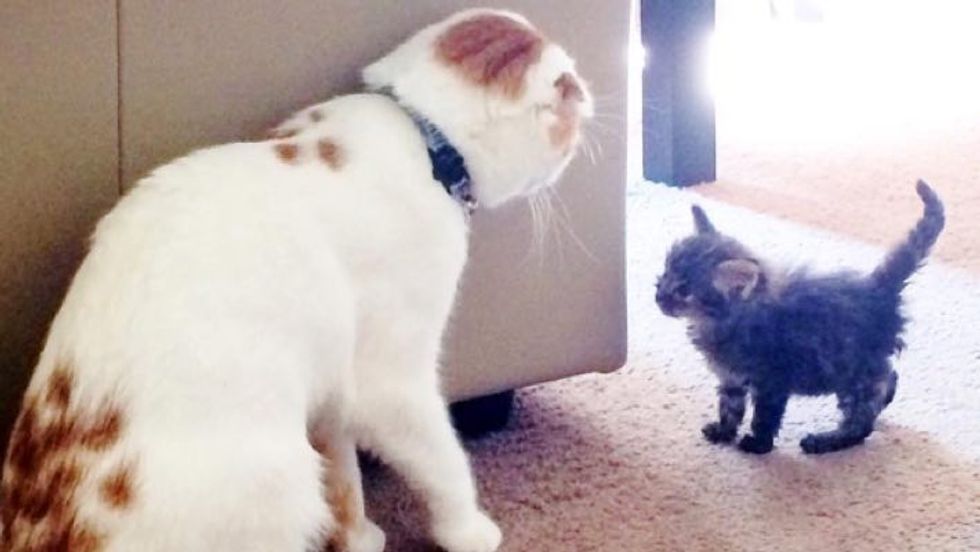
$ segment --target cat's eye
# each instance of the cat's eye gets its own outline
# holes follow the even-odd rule
[[[675,288],[675,293],[683,297],[688,297],[691,293],[690,287],[687,283],[682,283]]]

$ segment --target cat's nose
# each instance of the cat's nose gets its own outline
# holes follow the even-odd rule
[[[576,77],[569,72],[565,72],[556,80],[554,84],[559,93],[560,97],[562,101],[568,101],[573,100],[577,102],[584,101],[585,95]]]

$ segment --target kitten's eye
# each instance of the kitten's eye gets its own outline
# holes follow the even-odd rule
[[[679,285],[675,288],[675,293],[683,297],[686,297],[690,296],[690,288],[688,284],[684,283]]]

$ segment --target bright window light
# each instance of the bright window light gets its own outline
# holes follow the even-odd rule
[[[976,70],[975,54],[980,51],[980,33],[975,32],[980,20],[980,0],[780,0],[780,17],[772,17],[768,1],[718,0],[718,26],[711,40],[708,83],[716,99],[720,119],[748,132],[806,133],[810,139],[887,137],[901,131],[924,129],[980,116],[980,71]],[[821,15],[818,22],[793,18],[793,7],[802,4]]]

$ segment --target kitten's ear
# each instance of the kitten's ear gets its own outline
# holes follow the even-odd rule
[[[737,294],[744,299],[749,297],[759,284],[762,278],[762,269],[758,263],[749,259],[736,259],[723,262],[716,266],[712,278],[712,285],[718,290],[730,298]]]
[[[714,227],[707,217],[707,215],[701,207],[697,205],[692,205],[692,213],[694,220],[696,229],[698,234],[708,234],[717,233]]]

